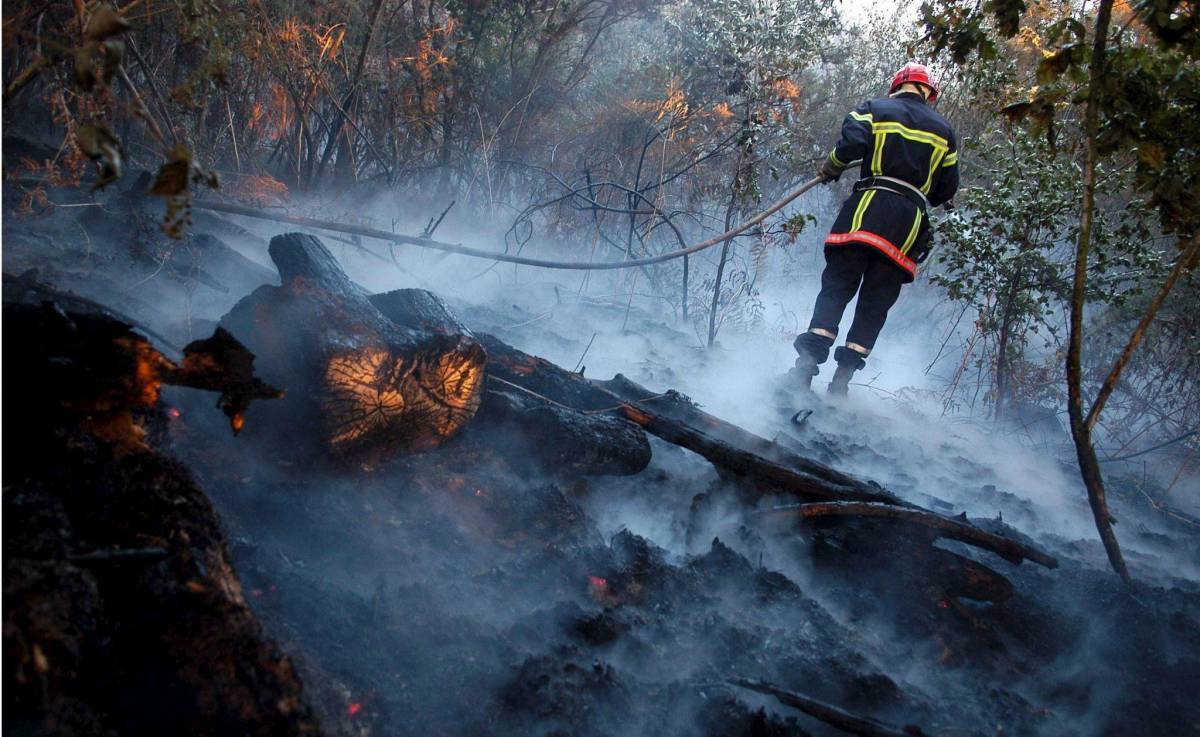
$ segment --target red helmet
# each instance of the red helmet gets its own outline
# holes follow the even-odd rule
[[[910,62],[897,71],[892,81],[889,94],[893,93],[901,86],[906,83],[914,83],[921,84],[929,88],[930,92],[927,98],[929,102],[933,102],[937,99],[939,92],[937,85],[933,81],[927,68],[922,64]]]

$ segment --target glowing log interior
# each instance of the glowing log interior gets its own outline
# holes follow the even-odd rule
[[[315,450],[344,459],[371,463],[395,454],[436,446],[462,428],[474,415],[482,398],[485,351],[436,296],[422,290],[402,290],[372,297],[346,276],[332,255],[316,237],[295,233],[274,237],[269,252],[281,275],[281,286],[263,286],[237,304],[221,322],[258,354],[262,373],[288,389],[276,416],[257,424],[259,436],[271,433],[265,426],[273,426],[277,449],[306,459]]]

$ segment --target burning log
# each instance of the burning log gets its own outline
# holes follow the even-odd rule
[[[767,682],[740,678],[731,678],[728,683],[747,689],[773,696],[781,703],[798,709],[809,715],[846,732],[863,737],[927,737],[927,733],[915,726],[909,725],[900,728],[866,717],[855,715],[840,708],[792,691],[785,690]]]
[[[220,323],[259,354],[263,372],[287,384],[290,391],[267,422],[277,433],[269,440],[290,456],[303,458],[314,452],[362,462],[380,461],[392,454],[434,447],[453,435],[473,417],[482,399],[484,350],[434,295],[414,289],[370,298],[361,287],[349,279],[323,244],[313,236],[291,233],[273,238],[268,251],[280,274],[281,286],[263,286],[239,302]],[[313,427],[312,440],[289,431],[296,427]]]
[[[531,459],[543,472],[585,475],[633,475],[643,470],[651,461],[651,449],[644,432],[635,425],[606,414],[587,413],[548,403],[510,391],[489,390],[478,418],[485,425],[494,425],[499,439],[508,438],[515,446],[510,457]]]
[[[144,434],[134,414],[150,412],[157,404],[161,385],[168,384],[219,392],[218,406],[225,412],[235,433],[242,427],[242,414],[254,399],[276,398],[282,393],[254,376],[254,355],[220,327],[211,338],[192,342],[184,348],[184,360],[177,365],[131,327],[99,306],[69,295],[61,295],[43,284],[34,289],[15,292],[4,306],[6,325],[11,323],[9,338],[21,347],[25,360],[12,364],[5,385],[23,389],[9,394],[28,426],[48,426],[64,422],[75,423],[95,437],[128,449],[141,448]],[[57,402],[30,394],[23,388],[41,381],[56,388]],[[59,301],[72,307],[69,312],[60,307]]]

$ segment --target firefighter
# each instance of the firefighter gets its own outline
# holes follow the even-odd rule
[[[844,344],[833,353],[837,367],[828,392],[845,396],[852,374],[864,366],[889,311],[898,298],[902,285],[913,281],[931,246],[928,209],[949,203],[959,184],[956,135],[947,120],[929,106],[938,96],[938,87],[923,64],[908,63],[894,75],[888,96],[866,101],[845,118],[838,143],[817,172],[826,181],[836,181],[847,167],[861,159],[860,177],[840,211],[824,247],[826,265],[808,330],[793,342],[799,356],[791,373],[806,390],[835,343],[845,307],[857,292],[859,301]]]

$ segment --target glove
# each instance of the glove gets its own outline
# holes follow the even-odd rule
[[[825,181],[836,181],[841,175],[844,169],[837,167],[829,158],[825,158],[818,170],[817,175]]]

